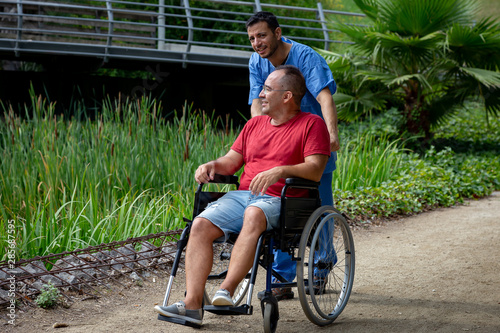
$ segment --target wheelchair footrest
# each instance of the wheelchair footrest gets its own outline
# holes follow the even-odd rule
[[[227,306],[220,306],[206,305],[204,306],[204,310],[218,315],[252,315],[253,313],[253,307],[246,304],[243,305],[235,307]]]
[[[179,318],[167,317],[160,314],[158,314],[158,320],[160,320],[174,323],[182,325],[187,326],[194,328],[201,328],[202,326],[203,325],[196,324]]]

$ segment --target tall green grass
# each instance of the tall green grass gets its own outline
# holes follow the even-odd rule
[[[81,104],[75,103],[72,112],[75,116],[70,119],[55,115],[55,106],[31,91],[31,104],[15,113],[11,106],[4,106],[4,117],[0,123],[0,150],[3,158],[0,168],[0,197],[1,233],[0,258],[5,258],[7,222],[14,219],[16,225],[17,257],[25,258],[76,249],[182,227],[182,217],[192,215],[192,201],[196,185],[193,176],[197,166],[224,154],[229,150],[239,130],[228,119],[215,118],[202,112],[196,112],[187,106],[169,122],[160,116],[162,107],[154,100],[147,98],[136,100],[104,99],[98,113],[90,117]],[[392,177],[399,165],[400,152],[396,142],[361,134],[346,143],[339,153],[339,171],[335,172],[335,187],[346,191],[361,186],[374,186]],[[18,115],[22,110],[23,118]]]
[[[181,226],[182,216],[190,216],[192,209],[191,201],[195,186],[193,175],[197,166],[226,152],[234,140],[237,131],[230,122],[212,118],[203,112],[195,112],[188,106],[170,122],[159,116],[162,107],[156,101],[146,98],[139,100],[105,100],[96,120],[64,119],[54,113],[55,105],[32,94],[31,106],[25,106],[24,117],[15,116],[12,107],[4,107],[4,118],[0,123],[0,149],[2,157],[0,176],[1,251],[6,251],[5,236],[8,220],[15,220],[18,257],[29,257],[68,250],[177,228]],[[77,115],[86,113],[79,104],[73,112]],[[5,252],[0,252],[1,259]]]
[[[333,188],[343,191],[351,191],[361,187],[375,187],[392,178],[400,167],[403,155],[403,151],[398,144],[399,140],[391,141],[386,136],[378,137],[371,134],[358,132],[357,136],[344,144],[342,148],[338,153],[338,161],[337,159],[338,170],[334,173]]]

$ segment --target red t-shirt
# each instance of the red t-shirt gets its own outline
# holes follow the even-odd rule
[[[252,118],[248,121],[235,141],[231,149],[243,155],[245,166],[240,181],[240,190],[248,190],[251,180],[259,173],[270,169],[276,166],[289,165],[295,165],[303,162],[308,155],[320,154],[330,156],[329,134],[325,123],[319,116],[308,113],[301,112],[286,123],[276,126],[272,125],[270,116],[260,116]],[[277,182],[269,187],[266,194],[273,196],[280,196],[286,180],[282,178]]]

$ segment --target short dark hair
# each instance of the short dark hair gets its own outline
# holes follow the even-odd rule
[[[300,106],[302,98],[305,96],[307,90],[304,76],[301,72],[296,66],[290,65],[283,65],[276,67],[275,71],[282,70],[286,73],[280,80],[280,82],[285,89],[292,91],[296,103]]]
[[[266,22],[269,28],[274,32],[279,26],[279,24],[276,16],[270,12],[265,11],[261,11],[256,13],[249,18],[246,23],[246,29],[248,30],[249,27],[257,23],[262,22]]]

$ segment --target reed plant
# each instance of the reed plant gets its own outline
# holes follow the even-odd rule
[[[342,191],[351,191],[361,187],[374,187],[378,186],[385,181],[392,179],[397,176],[405,150],[401,147],[400,140],[392,140],[385,136],[378,137],[368,132],[358,132],[354,138],[346,142],[338,153],[337,168],[333,175],[333,188]]]
[[[7,222],[13,220],[16,226],[17,257],[30,257],[52,253],[179,228],[183,217],[192,214],[192,198],[196,184],[193,177],[196,166],[227,152],[238,131],[231,123],[199,111],[195,111],[188,105],[170,121],[160,116],[162,105],[147,97],[137,100],[106,99],[102,103],[99,113],[92,117],[77,118],[90,112],[75,102],[72,119],[55,115],[55,104],[31,92],[31,105],[15,113],[12,107],[3,105],[4,116],[0,124],[0,147],[2,158],[0,169],[0,213],[2,217],[0,258],[5,258]],[[19,116],[20,111],[25,113],[23,117]]]

